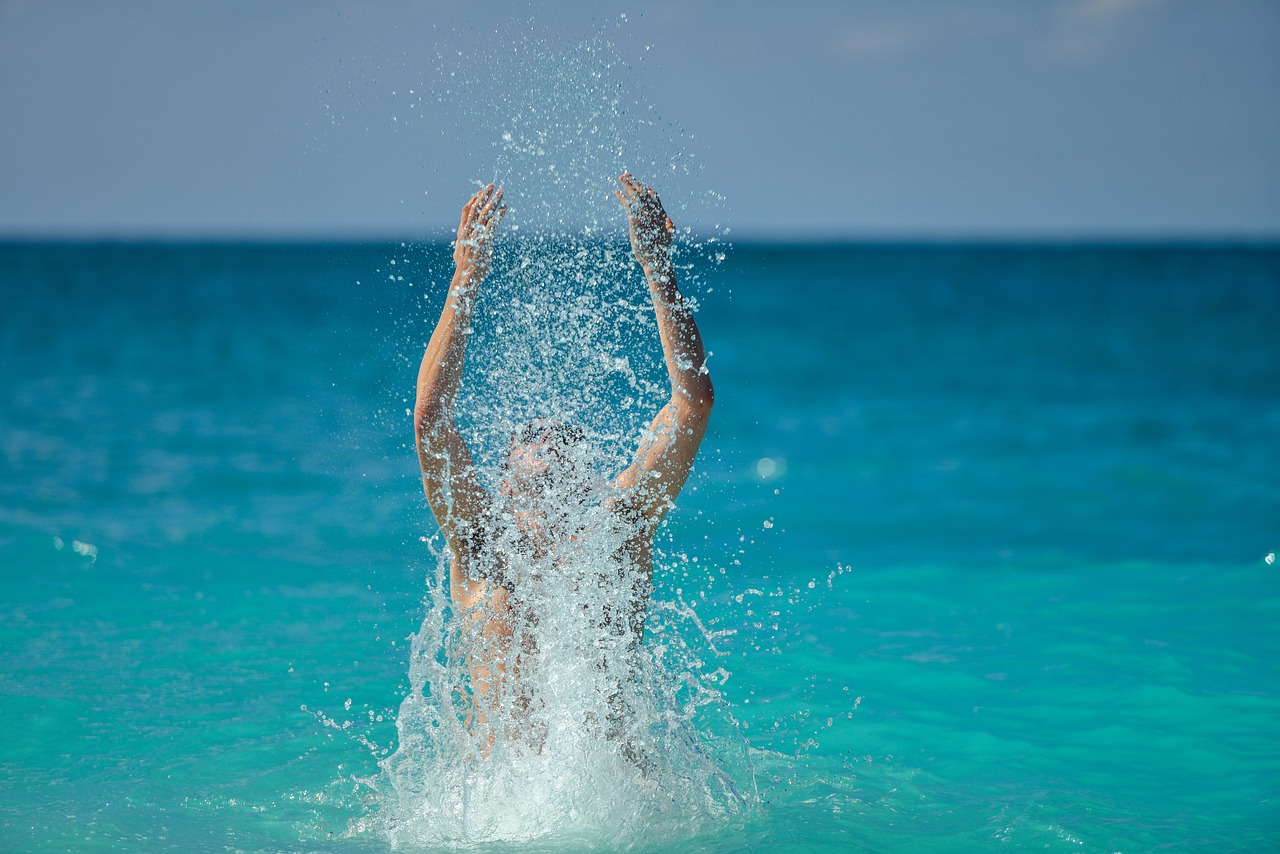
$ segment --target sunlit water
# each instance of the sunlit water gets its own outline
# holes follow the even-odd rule
[[[546,849],[613,844],[634,829],[639,847],[978,850],[1001,840],[1036,850],[1263,850],[1276,841],[1277,674],[1276,461],[1280,255],[1275,250],[886,248],[740,249],[705,280],[702,312],[719,401],[696,473],[660,537],[648,655],[661,643],[705,658],[670,663],[718,692],[685,759],[711,755],[751,804],[713,812],[733,798],[681,799],[589,744],[562,743],[599,796],[575,818],[560,810],[577,797],[527,755],[492,764],[479,798],[508,798],[485,837],[542,839]],[[416,808],[390,780],[398,772],[425,787],[468,779],[461,755],[451,770],[398,768],[404,703],[421,683],[410,635],[431,637],[441,588],[407,417],[418,353],[443,298],[441,282],[371,283],[403,247],[51,247],[5,247],[0,512],[3,559],[0,827],[10,850],[80,847],[384,850],[396,837],[387,815]],[[458,835],[455,791],[436,787],[440,827]],[[424,268],[446,269],[445,247],[420,247]]]

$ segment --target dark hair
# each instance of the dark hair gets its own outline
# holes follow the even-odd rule
[[[582,480],[582,476],[588,473],[589,466],[583,466],[575,450],[586,438],[583,429],[547,418],[538,418],[513,433],[510,453],[500,463],[503,476],[513,474],[520,479],[531,477],[536,486],[521,488],[539,490],[558,487],[568,487]],[[512,473],[513,456],[525,449],[543,462],[531,472],[525,472],[521,467]],[[584,490],[579,503],[587,498]]]
[[[578,427],[546,418],[537,418],[513,434],[512,446],[548,442],[556,446],[569,448],[585,440],[585,432]]]

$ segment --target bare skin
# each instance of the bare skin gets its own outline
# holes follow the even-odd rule
[[[454,424],[453,409],[460,383],[476,294],[491,267],[493,235],[504,213],[501,190],[490,185],[477,192],[463,209],[454,251],[455,271],[445,305],[418,371],[415,432],[426,497],[451,552],[450,588],[453,605],[467,620],[478,650],[469,660],[477,720],[481,724],[502,695],[510,667],[519,666],[513,636],[514,588],[503,577],[494,546],[498,523],[494,499],[481,487],[469,449]],[[603,503],[626,533],[625,556],[640,576],[639,612],[629,616],[636,644],[643,634],[643,611],[652,569],[652,536],[685,483],[706,430],[714,398],[703,343],[691,311],[678,289],[670,254],[674,227],[655,193],[625,172],[616,193],[628,216],[632,249],[649,285],[672,394],[645,431],[630,465],[616,477]],[[536,482],[556,457],[546,452],[548,439],[536,437],[523,444],[513,444],[500,496],[517,526],[537,550],[555,550],[553,526],[537,512]]]

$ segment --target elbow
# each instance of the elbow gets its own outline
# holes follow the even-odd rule
[[[693,416],[703,420],[709,417],[710,412],[714,404],[714,388],[709,376],[704,373],[698,375],[694,380],[686,384],[683,390],[686,398],[686,406]]]
[[[414,416],[415,434],[420,444],[428,439],[447,423],[449,415],[438,399],[419,397],[414,407]]]
[[[703,374],[700,378],[702,381],[695,397],[700,409],[704,410],[708,415],[714,404],[714,388],[709,375]]]

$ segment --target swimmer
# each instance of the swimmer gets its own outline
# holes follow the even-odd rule
[[[513,642],[521,591],[508,569],[513,555],[541,559],[562,550],[582,533],[590,502],[603,508],[609,524],[622,532],[621,572],[635,581],[616,606],[612,629],[637,646],[643,639],[646,605],[651,584],[653,536],[687,479],[706,430],[714,398],[703,343],[690,308],[679,291],[670,254],[674,228],[656,193],[625,172],[616,195],[626,212],[632,249],[648,284],[671,388],[670,398],[645,431],[629,466],[614,478],[603,496],[594,496],[584,485],[579,429],[547,419],[534,420],[514,436],[504,466],[498,496],[491,496],[481,485],[469,449],[456,427],[453,417],[477,293],[491,267],[494,234],[504,214],[502,191],[490,183],[464,205],[454,247],[455,271],[441,315],[420,364],[414,417],[416,442],[427,500],[450,552],[450,593],[454,608],[466,620],[473,647],[469,660],[476,723],[483,723],[504,692],[510,668],[518,669],[521,651],[531,652],[532,641]],[[518,706],[529,701],[516,690],[511,702]]]

